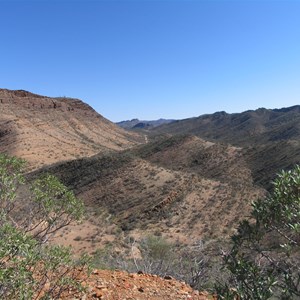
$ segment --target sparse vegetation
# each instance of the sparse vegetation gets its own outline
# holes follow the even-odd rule
[[[122,269],[131,272],[135,272],[159,275],[160,277],[170,276],[182,281],[186,282],[196,289],[213,288],[213,279],[215,267],[212,263],[209,253],[210,251],[202,243],[193,247],[188,247],[178,243],[173,243],[167,240],[161,235],[149,235],[138,241],[131,238],[127,239],[124,249],[128,249],[124,253],[116,252],[114,250],[113,244],[109,244],[95,252],[93,256],[93,266],[106,269]]]
[[[80,220],[84,207],[69,190],[74,190],[86,203],[90,217],[83,226],[71,227],[62,234],[58,234],[62,243],[76,247],[77,253],[106,246],[95,254],[95,265],[105,268],[116,268],[171,276],[186,281],[196,288],[212,287],[212,277],[221,272],[214,269],[220,266],[218,251],[225,243],[240,220],[251,213],[251,201],[261,197],[264,192],[257,184],[267,189],[274,170],[288,167],[299,161],[298,121],[299,107],[287,109],[288,114],[282,119],[284,111],[265,112],[269,117],[258,120],[263,130],[255,131],[255,122],[239,126],[245,115],[251,119],[257,112],[247,112],[233,116],[223,113],[187,120],[180,136],[182,121],[172,124],[174,136],[166,135],[135,138],[128,133],[129,141],[122,133],[115,135],[112,130],[107,135],[99,124],[95,127],[97,115],[85,109],[83,120],[76,117],[82,103],[72,113],[72,119],[66,111],[58,115],[52,114],[51,110],[26,113],[31,122],[24,122],[23,112],[14,95],[9,95],[3,108],[8,107],[14,121],[4,123],[0,135],[4,151],[18,150],[18,155],[32,159],[29,170],[37,170],[28,177],[31,189],[23,188],[17,198],[16,188],[25,181],[19,170],[24,166],[22,160],[1,156],[3,174],[0,195],[1,202],[0,263],[4,268],[0,272],[2,295],[8,298],[18,298],[21,293],[27,298],[46,291],[53,298],[69,285],[59,279],[65,271],[71,280],[75,266],[71,259],[69,250],[45,246],[50,236],[74,220]],[[226,299],[238,295],[245,299],[266,299],[270,296],[290,299],[299,297],[299,258],[298,241],[299,225],[295,222],[278,223],[274,212],[283,212],[290,218],[299,219],[299,214],[289,208],[298,208],[288,201],[281,206],[270,200],[272,196],[265,201],[255,202],[251,220],[243,222],[233,239],[234,245],[231,251],[223,251],[228,270],[224,277],[225,285],[219,287],[219,295]],[[206,240],[219,239],[213,251],[193,245],[199,238]],[[135,141],[147,142],[135,148],[127,149]],[[10,137],[16,137],[22,146],[17,149]],[[190,133],[216,141],[216,143],[204,141]],[[22,105],[28,101],[38,104],[38,99],[22,99]],[[57,178],[49,174],[56,174],[69,188],[64,187]],[[50,173],[39,177],[40,173],[46,169]],[[276,226],[270,227],[270,220],[276,220]],[[229,142],[240,147],[234,147],[220,142]],[[288,175],[295,179],[298,175],[292,172]],[[31,288],[32,292],[25,292],[25,285]],[[49,288],[46,276],[54,285]],[[50,260],[55,268],[44,263]],[[68,111],[74,110],[70,101]],[[16,132],[14,126],[22,130]],[[13,124],[12,128],[5,126]]]
[[[31,190],[34,196],[31,200],[23,199],[21,204],[17,197],[17,188],[25,181],[21,171],[25,161],[20,159],[0,154],[0,282],[0,299],[58,299],[64,291],[77,292],[81,289],[80,283],[77,279],[78,274],[77,267],[87,266],[86,256],[75,262],[72,258],[70,249],[59,246],[51,246],[44,244],[50,235],[75,220],[79,220],[83,213],[83,204],[52,175],[47,175],[34,181]],[[32,215],[24,215],[19,212],[28,208]]]

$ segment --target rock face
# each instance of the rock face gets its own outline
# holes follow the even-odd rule
[[[0,89],[0,151],[26,159],[29,165],[29,169],[33,170],[45,165],[72,159],[91,156],[97,153],[112,150],[122,150],[139,143],[140,137],[134,133],[128,133],[115,125],[100,115],[89,106],[80,100],[68,98],[53,98],[37,95],[23,90],[11,91],[13,90]]]

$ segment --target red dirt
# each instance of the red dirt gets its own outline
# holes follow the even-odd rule
[[[94,270],[88,279],[82,283],[87,287],[86,291],[79,295],[65,296],[61,299],[73,299],[90,300],[94,299],[111,300],[144,300],[148,299],[155,300],[170,299],[174,300],[178,299],[205,300],[213,300],[217,298],[205,292],[194,291],[191,287],[183,282],[180,282],[170,277],[166,277],[165,279],[155,275],[133,273],[132,274],[122,271]]]

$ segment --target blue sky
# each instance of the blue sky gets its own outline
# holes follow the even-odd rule
[[[300,104],[300,1],[225,1],[191,1],[187,0],[119,1],[40,0],[30,1],[0,0],[0,88],[23,89],[36,93],[51,96],[68,96],[82,99],[108,119],[115,121],[135,118],[146,119],[170,118],[181,119],[217,111],[238,112],[261,107],[277,108]]]

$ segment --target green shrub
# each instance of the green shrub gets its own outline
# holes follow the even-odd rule
[[[34,181],[30,190],[32,194],[30,199],[18,199],[17,192],[19,185],[25,182],[22,172],[24,161],[14,157],[0,154],[0,299],[58,299],[65,290],[78,292],[81,288],[78,276],[78,267],[88,267],[86,256],[75,262],[72,258],[70,249],[59,246],[50,246],[45,243],[51,234],[74,221],[78,221],[83,215],[83,203],[54,176],[47,174]]]
[[[236,299],[236,294],[242,299],[255,299],[259,300],[272,299],[300,299],[300,242],[300,166],[296,166],[293,170],[287,171],[282,171],[273,182],[273,192],[265,198],[257,201],[253,204],[253,208],[250,220],[245,220],[241,222],[238,228],[238,233],[232,236],[233,246],[230,252],[224,255],[225,268],[229,271],[231,280],[225,285],[220,285],[216,288],[219,294],[219,299]]]

